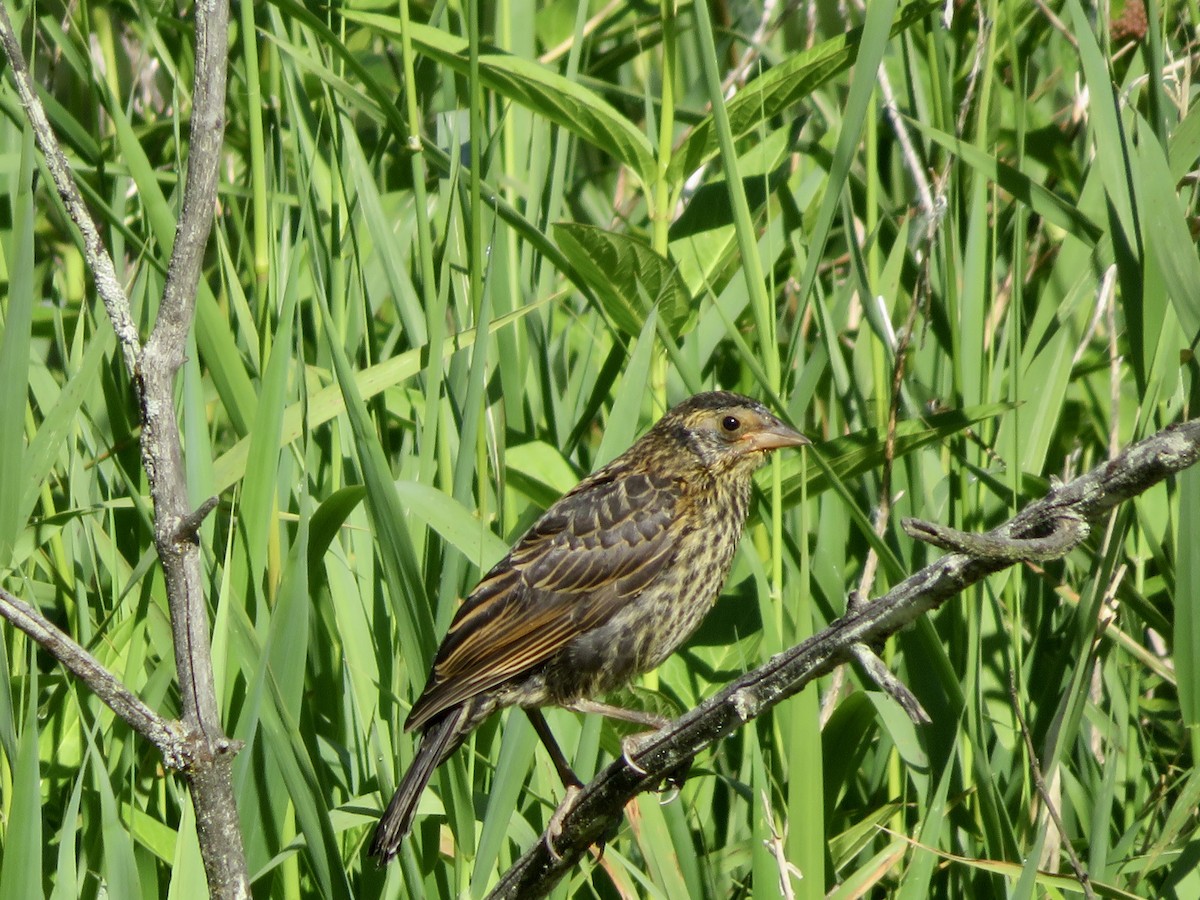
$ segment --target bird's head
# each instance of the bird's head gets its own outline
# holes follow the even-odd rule
[[[714,472],[736,471],[748,474],[762,464],[769,452],[776,449],[811,444],[809,439],[786,425],[759,402],[731,392],[717,391],[697,394],[668,411],[652,430],[663,435],[694,455],[701,466]]]

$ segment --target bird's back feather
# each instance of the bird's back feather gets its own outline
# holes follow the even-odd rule
[[[586,479],[552,506],[484,578],[459,609],[434,662],[430,680],[405,723],[406,730],[419,728],[443,711],[543,664],[575,639],[606,621],[647,587],[671,560],[680,486],[674,479],[632,469],[621,458]]]

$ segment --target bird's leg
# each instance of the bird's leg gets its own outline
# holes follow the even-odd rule
[[[554,812],[547,827],[546,842],[548,852],[557,863],[562,858],[553,844],[562,832],[564,820],[574,805],[583,786],[582,782],[571,768],[565,756],[554,737],[542,713],[537,708],[526,708],[525,712],[548,753],[563,783],[565,790],[564,798]]]
[[[525,711],[538,736],[546,749],[554,765],[565,788],[583,788],[583,783],[573,771],[565,756],[554,737],[542,713],[537,708],[526,708]]]

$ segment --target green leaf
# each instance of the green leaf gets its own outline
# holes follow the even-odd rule
[[[31,514],[42,486],[52,469],[70,433],[76,426],[76,416],[87,392],[94,389],[98,382],[101,365],[115,345],[115,334],[109,327],[104,327],[91,339],[75,373],[63,388],[54,406],[40,424],[26,451],[23,491],[20,502],[18,519],[23,523]]]
[[[656,342],[656,319],[653,311],[643,327],[629,358],[626,370],[614,398],[608,426],[605,430],[596,455],[596,464],[605,464],[617,456],[633,443],[638,431],[640,414],[644,404]]]
[[[353,511],[362,501],[366,492],[362,485],[352,485],[333,492],[321,503],[311,517],[308,547],[308,565],[310,582],[323,581],[322,564],[325,554],[348,518]]]
[[[1200,470],[1193,468],[1179,476],[1180,502],[1180,518],[1176,543],[1178,566],[1174,598],[1175,613],[1172,657],[1175,665],[1183,723],[1188,730],[1193,753],[1200,751],[1200,613],[1197,609],[1196,599],[1200,590]]]
[[[484,522],[462,504],[436,488],[409,481],[397,481],[394,485],[398,497],[406,511],[429,526],[460,552],[475,566],[485,571],[508,552],[508,545],[491,531]]]
[[[44,895],[41,881],[42,855],[44,850],[39,757],[38,752],[39,732],[36,708],[37,685],[36,668],[32,668],[26,712],[18,740],[17,758],[8,762],[11,767],[11,793],[5,800],[7,807],[3,835],[4,865],[0,867],[0,900],[23,900]]]
[[[292,336],[298,289],[293,269],[292,277],[282,278],[284,295],[282,308],[279,313],[276,333],[264,374],[253,428],[248,437],[247,476],[243,483],[239,517],[248,553],[251,575],[260,585],[267,570],[267,549],[271,533],[277,526],[276,493],[279,480],[279,461],[283,421],[293,360],[297,355]],[[298,253],[293,259],[298,262],[301,257]]]
[[[1180,202],[1164,151],[1148,124],[1142,120],[1138,132],[1139,139],[1134,149],[1136,188],[1147,261],[1159,267],[1168,296],[1189,341],[1194,340],[1200,332],[1200,262],[1184,209]],[[1147,325],[1156,342],[1161,325]]]
[[[358,388],[354,372],[336,337],[336,330],[327,309],[323,307],[325,336],[351,428],[352,444],[366,491],[367,507],[371,517],[386,575],[392,608],[398,614],[397,629],[413,696],[419,690],[424,674],[423,661],[428,658],[434,645],[432,616],[428,605],[420,600],[423,595],[421,578],[405,517],[384,452]]]
[[[479,75],[485,87],[549,119],[598,149],[611,154],[634,173],[644,186],[653,183],[656,167],[653,151],[646,136],[601,97],[536,62],[492,50],[479,55]],[[470,73],[467,41],[437,29],[417,23],[410,23],[409,36],[417,50],[464,76]],[[401,35],[399,18],[346,9],[341,11],[342,16],[380,34],[399,39]]]
[[[552,227],[555,240],[576,271],[594,291],[606,311],[621,330],[632,337],[639,334],[651,309],[657,309],[671,334],[684,334],[692,312],[691,297],[675,266],[637,238],[592,226],[569,223],[557,223]]]
[[[1088,218],[1075,203],[1060,197],[1018,170],[981,151],[976,147],[919,120],[905,118],[908,122],[932,140],[949,150],[972,168],[995,183],[1015,199],[1089,246],[1094,246],[1104,231]]]
[[[789,57],[743,87],[727,105],[731,133],[735,141],[808,96],[817,88],[851,67],[857,58],[863,30],[858,28],[837,36],[811,49]],[[694,127],[673,153],[668,169],[668,180],[678,183],[716,156],[719,150],[714,122],[711,114]],[[941,6],[935,2],[916,2],[908,5],[897,14],[892,24],[891,37],[897,36]]]
[[[121,819],[110,775],[105,766],[106,755],[88,733],[88,756],[91,768],[93,786],[99,795],[101,832],[104,836],[103,847],[103,865],[100,875],[113,897],[125,897],[135,900],[142,896],[133,843],[129,829]]]
[[[26,129],[22,136],[19,172],[14,177],[11,214],[12,220],[11,240],[5,250],[9,281],[3,320],[3,336],[0,344],[0,450],[0,569],[8,568],[14,543],[25,523],[20,514],[22,496],[27,485],[25,469],[25,425],[28,389],[32,311],[35,304],[32,176],[33,168],[33,139],[31,129]]]

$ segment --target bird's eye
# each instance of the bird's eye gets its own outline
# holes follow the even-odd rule
[[[730,415],[726,415],[722,420],[721,424],[723,429],[727,432],[732,433],[737,431],[742,426],[740,421],[736,416]]]

